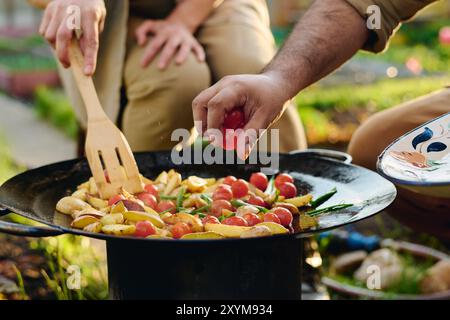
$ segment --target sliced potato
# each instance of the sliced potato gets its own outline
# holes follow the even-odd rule
[[[90,188],[90,182],[89,180],[77,186],[78,191],[79,190],[81,189],[85,189],[89,190]]]
[[[73,197],[81,199],[82,201],[86,201],[87,200],[87,196],[86,196],[88,192],[88,190],[86,189],[79,189],[73,193],[72,196]]]
[[[207,184],[207,182],[205,179],[195,176],[189,176],[185,181],[186,186],[188,191],[191,192],[195,193],[196,192],[202,192],[205,188]]]
[[[209,186],[210,186],[216,183],[217,179],[216,181],[216,178],[205,178],[204,180],[206,181],[206,185]]]
[[[149,184],[153,184],[153,181],[147,178],[141,174],[140,173],[141,180],[145,185]]]
[[[82,229],[88,225],[97,222],[99,222],[99,219],[93,216],[87,215],[83,215],[73,220],[71,224],[71,227],[79,229]]]
[[[96,233],[100,233],[102,229],[102,225],[101,222],[95,222],[88,225],[83,228],[84,231]]]
[[[92,176],[89,180],[89,193],[93,195],[97,195],[99,193],[98,190],[97,186],[93,177]]]
[[[123,215],[126,220],[138,222],[136,221],[148,221],[152,222],[155,226],[159,228],[163,228],[165,225],[163,221],[157,213],[144,212],[134,211],[127,211],[123,213]]]
[[[166,236],[157,234],[152,234],[154,235],[150,235],[145,238],[150,239],[170,239],[174,240],[172,239],[174,238]]]
[[[136,232],[136,227],[133,225],[113,224],[109,224],[111,225],[106,225],[102,227],[102,232],[106,234],[119,235],[132,235]]]
[[[292,204],[296,206],[297,207],[302,207],[308,205],[312,200],[312,195],[310,194],[306,194],[308,195],[300,196],[288,199],[285,199],[284,202]],[[280,199],[279,199],[280,201],[282,200]]]
[[[105,213],[101,211],[99,211],[93,208],[88,208],[80,211],[76,211],[73,213],[72,214],[72,218],[75,219],[82,216],[87,215],[93,216],[99,219],[101,219],[104,215],[105,217]]]
[[[123,213],[128,210],[127,209],[122,201],[120,201],[113,205],[110,211],[110,213]]]
[[[264,222],[254,225],[257,226],[264,226],[270,229],[271,233],[274,234],[282,234],[289,233],[289,230],[287,229],[283,226],[277,223],[271,222]]]
[[[252,227],[238,226],[227,225],[221,224],[216,224],[206,223],[205,226],[205,231],[210,231],[218,233],[224,235],[225,237],[238,238],[240,237],[243,232],[247,231],[252,229]]]
[[[200,232],[204,230],[203,225],[200,219],[197,217],[193,215],[186,213],[177,213],[172,215],[164,217],[164,221],[169,224],[175,224],[179,222],[183,222],[189,225],[191,228],[193,232]]]
[[[255,226],[249,230],[248,231],[244,231],[240,236],[242,238],[251,238],[258,237],[271,236],[272,234],[271,230],[266,226],[263,225]]]
[[[210,239],[221,239],[225,238],[225,236],[216,232],[208,231],[207,232],[203,232],[191,233],[183,235],[180,239],[189,239],[193,240]]]
[[[169,176],[167,184],[163,192],[163,194],[169,195],[173,190],[181,184],[182,179],[181,174],[171,170],[169,173]]]
[[[161,172],[155,180],[155,183],[160,184],[160,183],[163,184],[167,184],[168,180],[168,173],[166,171],[162,171],[164,172]]]
[[[107,207],[108,207],[108,201],[95,197],[94,196],[90,194],[86,194],[87,202],[93,207],[97,209],[101,209]]]
[[[115,214],[110,214],[106,215],[100,220],[103,225],[110,225],[117,224],[121,224],[124,222],[124,218],[123,214],[119,213],[113,213]]]
[[[58,201],[57,205],[56,206],[56,210],[62,213],[67,214],[71,214],[75,212],[76,211],[80,211],[84,209],[93,208],[88,203],[78,198],[69,196],[70,197],[65,197]]]
[[[155,227],[156,229],[156,235],[166,238],[172,238],[172,234],[169,230],[165,229],[160,229],[162,228]]]

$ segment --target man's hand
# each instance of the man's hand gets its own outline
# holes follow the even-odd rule
[[[137,28],[135,33],[137,39],[138,45],[142,46],[147,45],[140,65],[144,68],[152,61],[159,52],[161,52],[158,64],[158,68],[165,69],[174,57],[176,64],[182,64],[186,59],[192,50],[200,63],[205,60],[205,53],[202,47],[184,24],[165,20],[146,20]],[[149,41],[149,34],[153,35]]]
[[[80,46],[85,59],[84,73],[87,75],[92,75],[96,68],[98,48],[99,46],[99,34],[103,31],[106,14],[105,4],[103,0],[55,0],[50,2],[46,9],[39,29],[39,33],[46,38],[56,51],[56,55],[64,67],[69,67],[70,63],[68,55],[68,48],[73,36],[73,31],[68,20],[73,12],[68,12],[69,6],[77,6],[81,16],[79,20],[82,33],[80,40]]]
[[[198,133],[205,133],[212,140],[223,141],[206,130],[213,129],[222,129],[225,116],[226,113],[237,107],[242,107],[245,115],[245,125],[243,129],[246,132],[245,145],[237,147],[238,155],[242,158],[246,158],[257,141],[260,130],[265,130],[275,121],[281,116],[290,97],[286,95],[286,91],[282,79],[278,78],[275,74],[268,73],[256,75],[245,75],[229,76],[224,78],[211,87],[200,93],[194,100],[192,105],[193,111],[193,115]]]

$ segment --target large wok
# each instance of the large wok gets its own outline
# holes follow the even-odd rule
[[[343,153],[318,150],[279,155],[280,171],[287,172],[294,177],[297,188],[303,192],[310,192],[315,196],[322,194],[336,186],[338,193],[326,204],[353,203],[353,207],[325,215],[319,219],[319,226],[312,230],[286,235],[255,239],[193,240],[184,241],[151,239],[120,238],[103,234],[94,234],[71,228],[70,218],[54,211],[57,201],[75,190],[76,186],[89,178],[90,171],[85,159],[78,159],[53,164],[25,172],[10,179],[0,187],[0,215],[14,212],[46,225],[42,227],[30,226],[0,221],[0,232],[18,235],[42,237],[69,233],[107,240],[108,268],[111,298],[201,298],[205,299],[226,298],[300,298],[302,238],[330,229],[335,228],[367,218],[379,212],[390,204],[397,194],[393,184],[372,171],[350,164],[351,158]],[[259,165],[174,165],[170,160],[170,152],[150,152],[135,154],[141,173],[152,179],[161,171],[174,168],[184,176],[220,177],[230,175],[246,178],[252,173],[260,169]]]

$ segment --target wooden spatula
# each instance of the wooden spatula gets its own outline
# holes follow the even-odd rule
[[[87,111],[87,133],[85,149],[87,158],[94,178],[102,198],[106,200],[119,193],[121,187],[131,193],[136,193],[144,191],[138,168],[130,147],[123,134],[106,115],[101,105],[96,92],[92,78],[87,76],[83,73],[84,59],[80,49],[78,40],[73,39],[69,50],[69,56],[74,77]]]

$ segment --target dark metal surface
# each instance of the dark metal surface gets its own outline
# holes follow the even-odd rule
[[[396,193],[395,187],[388,181],[372,171],[336,160],[326,158],[313,152],[302,152],[293,154],[280,154],[279,166],[281,171],[290,173],[295,179],[295,183],[299,191],[303,193],[310,192],[315,196],[323,194],[336,187],[338,192],[326,205],[338,204],[344,202],[356,205],[338,212],[323,215],[319,220],[319,226],[315,229],[281,237],[305,237],[315,233],[334,228],[363,219],[375,214],[385,208],[394,200]],[[84,235],[104,239],[113,239],[116,237],[103,234],[94,234],[70,228],[71,217],[55,212],[56,203],[59,199],[73,192],[79,184],[87,180],[91,174],[85,159],[78,159],[54,164],[25,172],[11,179],[0,187],[0,205],[10,210],[26,217],[48,225],[58,231]],[[135,154],[141,173],[150,178],[154,178],[163,170],[173,168],[180,172],[183,176],[196,175],[204,177],[223,177],[231,174],[243,178],[249,178],[250,174],[260,169],[259,165],[182,165],[176,166],[170,160],[170,152],[150,152]],[[205,240],[216,242],[244,242],[248,240],[225,239],[223,240]],[[0,221],[0,232],[11,232],[11,228]],[[171,240],[147,239],[141,239],[137,241],[165,242]],[[31,236],[40,236],[30,231]],[[132,239],[124,237],[120,239]]]
[[[110,298],[115,299],[267,299],[301,299],[302,239],[285,238],[266,238],[240,242],[236,241],[219,244],[209,241],[198,241],[195,245],[181,241],[171,241],[152,243],[136,241],[107,240],[107,246]]]

